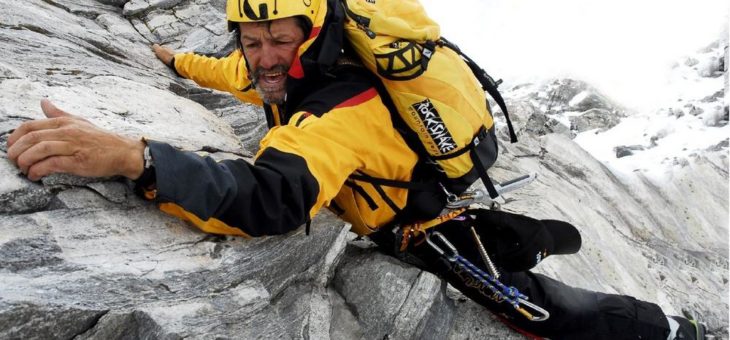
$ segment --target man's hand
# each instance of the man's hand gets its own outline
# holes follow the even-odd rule
[[[153,50],[157,58],[162,61],[165,65],[170,66],[171,66],[172,60],[175,54],[174,50],[171,49],[167,47],[162,46],[158,44],[153,44],[152,46],[152,50]]]
[[[104,131],[85,120],[67,113],[59,109],[45,98],[41,103],[41,108],[48,119],[37,120],[23,123],[9,136],[7,155],[29,179],[34,181],[53,173],[67,173],[87,177],[104,177],[120,175],[136,180],[142,173],[144,169],[143,153],[145,146],[144,142]]]

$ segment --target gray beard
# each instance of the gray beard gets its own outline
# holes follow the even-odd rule
[[[253,84],[254,88],[259,96],[263,101],[265,103],[271,105],[280,105],[285,103],[286,102],[287,94],[285,93],[283,97],[284,98],[277,98],[273,99],[269,97],[267,92],[261,91],[258,86],[257,88],[255,81]]]
[[[252,85],[261,99],[267,104],[272,105],[279,105],[283,104],[286,100],[287,96],[285,92],[283,98],[275,98],[273,99],[267,96],[267,92],[261,90],[258,85],[259,81],[258,80],[261,74],[268,71],[277,71],[281,72],[285,74],[288,72],[288,67],[280,64],[275,66],[268,70],[258,67],[252,74]]]

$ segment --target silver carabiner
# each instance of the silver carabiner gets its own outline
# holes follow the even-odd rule
[[[440,255],[446,258],[450,262],[456,262],[456,257],[459,255],[457,249],[446,239],[444,235],[437,231],[436,231],[429,234],[426,238],[426,242]],[[438,246],[432,238],[432,237],[436,237],[436,239],[441,241],[448,249],[452,254],[449,256],[447,256],[446,252]]]
[[[540,316],[536,316],[532,313],[528,311],[524,308],[516,307],[519,312],[525,316],[531,321],[538,322],[544,321],[549,319],[550,313],[544,309],[522,298],[517,299],[519,305],[523,305],[528,307],[538,314]]]

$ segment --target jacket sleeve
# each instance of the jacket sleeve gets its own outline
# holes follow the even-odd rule
[[[192,80],[201,86],[231,93],[242,101],[258,105],[262,105],[262,101],[252,86],[251,82],[248,78],[248,72],[243,54],[238,50],[236,50],[226,57],[220,58],[209,57],[192,53],[179,53],[174,56],[174,70],[182,77]]]
[[[316,180],[306,170],[306,164],[303,159],[291,156],[274,149],[265,150],[254,165],[242,160],[228,160],[217,162],[208,157],[203,157],[191,152],[180,151],[167,144],[152,141],[148,141],[151,154],[155,162],[156,180],[156,200],[163,211],[189,221],[205,232],[220,234],[229,234],[249,237],[256,236],[282,234],[294,229],[307,221],[309,209],[317,195],[318,186]]]
[[[373,96],[357,107],[336,108],[320,117],[304,112],[296,113],[288,125],[275,127],[261,140],[261,147],[253,164],[240,160],[215,161],[192,153],[179,151],[166,144],[150,141],[149,145],[156,169],[156,199],[163,211],[190,221],[205,232],[246,236],[256,236],[282,234],[297,228],[311,218],[337,196],[349,176],[358,169],[381,168],[392,162],[388,159],[394,154],[389,148],[407,148],[399,137],[392,127],[389,114],[382,106],[379,97]],[[407,153],[411,163],[415,163],[417,156]],[[410,175],[410,167],[399,170]]]

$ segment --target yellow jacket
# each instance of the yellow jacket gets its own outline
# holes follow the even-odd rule
[[[174,68],[179,75],[185,78],[193,80],[200,86],[214,89],[230,93],[243,102],[251,103],[259,106],[263,104],[261,99],[252,88],[251,80],[248,77],[248,73],[244,58],[240,50],[236,49],[233,53],[224,58],[220,58],[208,57],[191,53],[180,53],[175,55],[174,60]]]
[[[345,65],[332,69],[333,78],[317,83],[309,93],[294,104],[294,109],[277,117],[278,124],[264,137],[253,165],[240,161],[225,161],[218,163],[191,153],[180,152],[165,144],[149,142],[156,169],[156,198],[162,210],[189,220],[205,232],[251,236],[286,233],[308,221],[323,207],[327,207],[351,224],[354,232],[364,236],[391,222],[406,205],[408,198],[408,189],[378,185],[351,179],[350,175],[355,174],[410,182],[419,158],[408,146],[393,125],[390,113],[373,85],[369,71],[357,66]],[[238,50],[227,57],[218,59],[188,53],[175,55],[174,67],[180,75],[193,80],[202,86],[230,92],[243,101],[259,105],[263,102],[251,88],[242,54]]]

